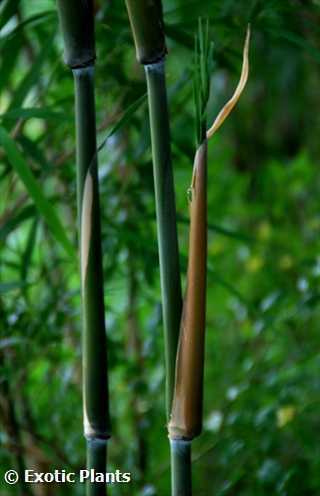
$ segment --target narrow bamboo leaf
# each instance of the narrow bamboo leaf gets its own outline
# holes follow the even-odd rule
[[[146,102],[147,98],[147,93],[145,93],[129,106],[117,123],[111,128],[106,137],[103,141],[99,146],[98,148],[98,152],[102,150],[102,149],[105,145],[108,139],[126,125],[129,121],[134,113]]]
[[[11,282],[5,283],[0,283],[0,294],[4,294],[6,293],[14,290],[23,288],[26,284],[25,281],[15,281]]]
[[[208,229],[216,232],[227,237],[235,239],[239,241],[251,243],[255,241],[255,239],[244,233],[225,228],[213,223],[208,223]]]
[[[236,297],[239,301],[247,307],[247,309],[253,310],[253,306],[237,289],[237,288],[227,281],[209,265],[208,266],[208,271],[211,275],[216,284],[217,284],[224,288],[231,294]]]
[[[269,30],[274,36],[278,38],[282,38],[286,40],[309,53],[319,64],[320,61],[320,51],[316,47],[311,44],[304,38],[292,32],[285,30],[278,30],[269,28]]]
[[[5,26],[5,25],[16,12],[18,6],[20,2],[20,0],[7,0],[4,4],[3,8],[0,12],[0,29]]]
[[[35,207],[33,205],[29,205],[21,210],[17,215],[7,221],[4,225],[0,226],[0,241],[1,241],[5,240],[8,235],[17,228],[18,228],[20,224],[27,220],[35,216],[36,211]]]
[[[31,26],[33,27],[47,21],[49,19],[53,16],[55,15],[55,11],[51,10],[49,10],[31,16],[25,19],[24,19],[15,26],[9,33],[2,37],[2,40],[7,40],[5,39],[10,38],[16,35],[24,29]]]
[[[45,171],[49,171],[53,167],[51,162],[50,164],[43,152],[43,147],[38,146],[39,142],[34,141],[24,135],[18,137],[17,141],[21,147],[23,152],[31,159],[36,163]]]
[[[214,223],[208,223],[208,229],[215,232],[230,238],[238,240],[243,242],[250,242],[250,243],[255,241],[256,240],[245,233],[220,226]],[[178,222],[182,223],[183,224],[189,224],[189,219],[185,217],[180,215],[178,218]]]
[[[9,106],[8,111],[21,107],[23,103],[29,92],[39,78],[39,74],[42,66],[47,59],[49,54],[53,47],[53,45],[49,40],[44,46],[33,64],[32,64],[30,69],[17,87],[14,92],[13,97]]]
[[[10,88],[10,78],[16,66],[18,56],[19,56],[22,44],[22,40],[20,36],[17,36],[13,39],[7,40],[0,44],[1,53],[10,53],[11,56],[1,57],[0,62],[0,94],[4,88]]]
[[[49,108],[16,108],[4,113],[0,115],[0,119],[17,119],[24,118],[22,119],[36,118],[48,120],[52,119],[61,121],[72,120],[72,117],[62,112],[58,112]]]
[[[13,140],[4,128],[0,127],[0,144],[4,149],[7,155],[9,161],[21,180],[24,184],[30,196],[33,200],[41,215],[43,216],[56,240],[62,245],[70,256],[74,255],[74,249],[72,244],[66,235],[65,231],[53,207],[49,201],[44,195],[41,187],[37,182],[29,168],[28,165],[20,151]]]
[[[26,246],[22,257],[21,264],[21,278],[23,281],[27,281],[28,272],[31,262],[32,256],[36,241],[38,222],[38,218],[36,217],[33,222],[31,226],[27,240]]]
[[[169,25],[167,24],[165,29],[167,37],[175,41],[181,45],[192,50],[194,46],[194,38],[183,29],[177,27],[173,25]]]
[[[0,349],[2,349],[13,346],[19,344],[21,344],[25,342],[25,339],[20,338],[16,337],[13,337],[9,338],[5,338],[0,340]]]

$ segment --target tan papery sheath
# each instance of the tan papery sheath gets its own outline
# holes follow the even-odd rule
[[[205,336],[206,306],[207,241],[207,141],[219,128],[234,108],[239,99],[248,79],[249,69],[249,62],[248,58],[250,37],[250,26],[248,26],[243,53],[243,61],[240,79],[234,94],[221,110],[206,135],[207,139],[198,147],[195,157],[191,187],[189,249],[186,292],[183,304],[179,343],[177,352],[175,386],[170,420],[168,425],[169,439],[182,439],[191,440],[201,433],[202,425],[203,391],[203,383]]]
[[[189,251],[186,294],[184,299],[181,323],[179,345],[177,355],[175,393],[172,408],[171,418],[168,427],[170,439],[191,439],[200,434],[202,421],[202,403],[205,326],[207,246],[207,140],[205,140],[197,150],[194,163],[193,178],[191,190],[190,214]]]

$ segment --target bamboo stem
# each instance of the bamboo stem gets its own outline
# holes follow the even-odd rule
[[[106,338],[104,314],[103,280],[99,197],[96,150],[96,137],[94,91],[94,71],[93,66],[82,68],[74,69],[77,147],[77,183],[79,226],[81,245],[81,274],[83,318],[83,385],[84,433],[87,440],[87,462],[88,468],[101,469],[104,473],[106,465],[106,442],[110,434],[107,371]],[[105,486],[101,484],[87,484],[87,496],[105,495]]]
[[[93,0],[80,1],[72,0],[58,0],[57,5],[64,42],[65,61],[73,71],[75,87],[76,136],[77,150],[77,183],[78,225],[80,245],[82,309],[83,331],[82,337],[83,351],[83,398],[84,432],[87,442],[87,467],[103,473],[106,469],[107,440],[110,436],[110,426],[108,384],[107,343],[105,327],[100,215],[98,176],[97,165],[96,126],[94,90],[94,67],[95,53]],[[105,496],[106,492],[105,484],[87,482],[87,496]]]
[[[168,419],[170,414],[175,380],[175,367],[180,325],[182,302],[179,258],[173,173],[171,161],[169,117],[168,112],[164,65],[164,61],[145,66],[146,77],[147,81],[153,161],[153,167],[156,207],[158,242],[160,269],[163,320],[165,340],[166,382],[166,402]]]
[[[171,474],[172,478],[172,496],[192,496],[192,482],[191,455],[191,441],[179,440],[170,440],[171,454],[171,462],[172,470]]]
[[[107,445],[106,440],[96,439],[89,439],[87,442],[87,470],[93,469],[96,473],[99,472],[104,474],[106,471],[106,465]],[[86,491],[86,496],[106,496],[106,488],[105,483],[101,482],[93,482],[87,484]]]
[[[158,246],[160,270],[165,353],[166,381],[166,405],[167,419],[169,423],[174,390],[175,378],[176,358],[179,338],[182,307],[182,299],[175,199],[173,172],[171,158],[171,142],[165,75],[165,59],[166,49],[163,29],[162,8],[162,0],[126,0],[129,17],[135,42],[137,58],[140,63],[144,64],[147,82],[152,151],[157,224]],[[186,459],[181,461],[176,441],[172,441],[170,445],[172,464],[172,480],[175,487],[180,487],[180,475],[184,465],[188,475],[185,479],[191,491],[191,464],[189,455],[189,464],[185,463],[188,458],[185,450]],[[191,492],[180,493],[188,496]]]

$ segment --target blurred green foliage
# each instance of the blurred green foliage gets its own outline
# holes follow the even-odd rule
[[[319,2],[310,0],[193,1],[164,0],[169,55],[167,67],[182,268],[186,269],[188,193],[194,151],[193,68],[191,63],[198,16],[209,17],[214,53],[209,122],[232,92],[240,73],[242,48],[247,21],[252,23],[253,34],[250,53],[251,71],[247,87],[235,112],[209,145],[209,265],[204,434],[194,443],[194,496],[316,495],[320,493],[320,451],[317,434],[319,428],[320,378],[319,331],[320,226],[319,111]],[[0,294],[0,494],[27,494],[27,488],[5,486],[1,476],[6,469],[29,467],[45,472],[59,467],[74,471],[84,466],[81,395],[80,302],[76,234],[75,168],[72,76],[62,61],[62,46],[54,1],[3,0],[0,4]],[[130,486],[118,485],[111,488],[110,495],[169,496],[169,452],[165,425],[163,348],[152,173],[147,111],[143,98],[121,127],[108,139],[99,154],[101,186],[106,315],[109,344],[113,433],[109,453],[109,470],[131,471],[134,482]],[[98,139],[100,143],[146,90],[143,72],[136,62],[124,2],[96,2],[97,73],[96,78]],[[28,489],[35,495],[83,494],[83,486],[46,486]]]

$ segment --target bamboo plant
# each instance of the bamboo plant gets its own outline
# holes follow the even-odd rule
[[[75,86],[75,93],[77,176],[77,191],[81,278],[83,334],[83,399],[84,433],[87,443],[87,468],[106,473],[107,441],[110,435],[107,363],[107,347],[105,326],[100,216],[97,162],[95,106],[94,91],[94,74],[95,50],[93,1],[58,0],[57,5],[64,42],[65,63],[72,69]],[[89,483],[87,487],[87,496],[101,496],[106,494],[105,483]]]
[[[192,492],[191,463],[191,442],[195,437],[200,435],[202,428],[203,388],[206,313],[207,241],[207,155],[208,141],[219,128],[235,106],[247,82],[249,69],[248,56],[250,29],[248,28],[243,55],[243,65],[240,80],[234,94],[219,113],[212,126],[207,131],[207,105],[209,97],[210,81],[210,63],[212,59],[212,48],[209,44],[208,24],[203,24],[200,20],[199,25],[199,36],[196,43],[195,64],[195,79],[196,141],[197,145],[189,194],[190,204],[190,223],[187,280],[183,306],[179,341],[176,364],[175,386],[170,420],[168,429],[171,446],[172,462],[172,496],[190,496]]]
[[[136,48],[137,60],[144,65],[147,80],[156,204],[161,283],[162,293],[167,383],[166,388],[167,396],[168,430],[170,440],[172,472],[172,496],[190,496],[192,492],[191,461],[191,440],[202,432],[203,383],[206,305],[207,242],[207,154],[208,140],[217,130],[232,110],[239,98],[248,78],[248,52],[250,31],[248,30],[243,56],[243,66],[240,81],[233,96],[222,109],[210,129],[207,131],[207,105],[209,97],[210,79],[210,62],[212,58],[212,50],[208,41],[208,27],[200,23],[199,30],[199,38],[196,44],[195,69],[195,92],[197,135],[197,147],[190,190],[190,218],[189,251],[186,289],[182,307],[181,300],[176,219],[174,195],[173,175],[170,156],[170,136],[165,81],[164,63],[166,51],[164,38],[161,1],[126,0],[128,12]]]
[[[171,408],[175,377],[175,367],[181,315],[182,303],[178,242],[173,172],[171,158],[169,117],[167,99],[165,75],[165,64],[166,48],[163,28],[162,7],[161,0],[126,0],[127,8],[135,43],[137,60],[144,65],[147,83],[149,112],[153,161],[153,170],[156,208],[162,303],[165,350],[166,374],[166,403],[168,420]]]

